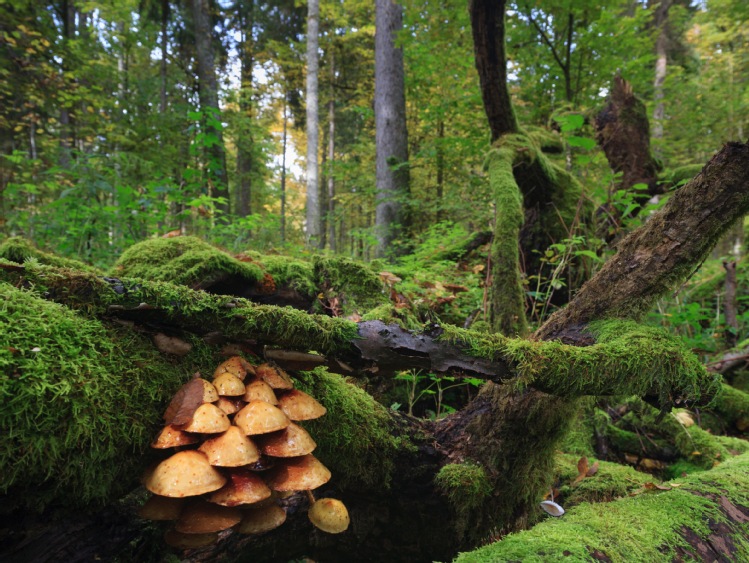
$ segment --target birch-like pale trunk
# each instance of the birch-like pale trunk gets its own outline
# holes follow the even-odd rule
[[[322,240],[322,217],[320,203],[320,194],[318,156],[319,136],[318,127],[319,123],[318,106],[318,59],[319,37],[319,0],[308,0],[307,33],[307,67],[306,88],[307,92],[306,109],[307,143],[307,207],[306,211],[307,225],[307,242],[309,246],[315,248],[319,247]]]

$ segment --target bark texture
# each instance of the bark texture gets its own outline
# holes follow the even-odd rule
[[[674,194],[664,208],[644,225],[625,238],[618,246],[618,253],[608,261],[593,279],[586,283],[566,308],[555,313],[536,334],[536,338],[548,339],[562,337],[565,329],[586,324],[595,319],[610,318],[639,318],[648,311],[658,297],[674,289],[694,272],[705,259],[720,236],[736,221],[749,212],[749,145],[742,143],[728,143],[706,164],[701,173]]]
[[[406,113],[403,50],[396,46],[397,33],[402,29],[402,7],[392,0],[376,0],[375,71],[376,174],[377,200],[375,223],[378,244],[376,254],[380,257],[398,250],[393,248],[393,242],[401,238],[407,233],[410,222],[408,208],[409,179],[408,160],[408,135],[406,125]]]
[[[506,0],[471,0],[469,7],[473,35],[475,60],[480,81],[483,101],[491,133],[491,142],[495,141],[505,134],[518,132],[518,126],[507,87],[507,80],[505,46],[505,27],[504,20]]]
[[[308,0],[307,31],[306,123],[307,131],[307,201],[306,205],[307,231],[307,244],[313,247],[320,247],[323,240],[318,157],[319,143],[318,77],[319,13],[319,0]]]

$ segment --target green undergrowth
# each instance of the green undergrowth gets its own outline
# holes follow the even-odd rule
[[[151,281],[166,281],[194,288],[206,288],[228,276],[233,276],[250,286],[261,280],[264,272],[257,264],[242,262],[196,237],[187,236],[183,237],[149,239],[134,245],[125,250],[114,265],[111,273],[119,277],[140,278]]]
[[[330,373],[323,367],[310,372],[301,372],[297,377],[297,388],[313,396],[327,408],[327,414],[320,418],[303,424],[319,444],[315,454],[332,470],[336,484],[346,487],[356,486],[375,490],[390,487],[394,465],[394,460],[399,450],[414,448],[408,437],[401,434],[386,409],[363,390],[348,382],[339,375]]]
[[[667,561],[684,559],[675,552],[677,548],[692,555],[697,561],[703,559],[682,536],[685,529],[691,530],[700,537],[705,538],[712,533],[711,524],[726,522],[726,516],[717,503],[704,495],[724,496],[736,505],[749,507],[749,456],[743,454],[712,470],[695,473],[686,479],[678,479],[682,486],[666,491],[647,491],[636,496],[602,504],[582,504],[572,508],[560,519],[548,519],[529,530],[509,535],[497,542],[459,556],[455,560],[460,563],[469,563],[521,561],[525,563],[554,561],[587,562],[593,560],[593,551],[613,562],[638,561]],[[749,543],[742,532],[732,536],[739,553],[749,553]]]
[[[158,353],[148,338],[129,330],[104,324],[41,298],[37,294],[0,282],[0,395],[3,407],[0,411],[0,424],[4,434],[0,446],[0,492],[12,495],[3,502],[8,509],[17,504],[38,508],[53,503],[69,508],[96,505],[112,499],[136,484],[144,453],[156,427],[159,414],[154,407],[167,402],[170,395],[199,367],[208,367],[210,355],[198,339],[194,340],[192,353],[178,364]]]
[[[34,259],[42,264],[57,267],[74,269],[91,272],[97,272],[97,269],[83,262],[76,260],[62,257],[38,249],[29,241],[21,237],[11,237],[4,240],[0,245],[0,258],[13,262],[21,264],[30,259]]]

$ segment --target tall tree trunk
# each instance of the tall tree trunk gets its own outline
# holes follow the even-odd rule
[[[322,218],[320,196],[318,157],[319,134],[318,95],[318,59],[319,37],[319,0],[308,0],[307,33],[307,75],[306,84],[307,98],[306,102],[307,150],[307,207],[306,211],[307,225],[307,242],[310,247],[319,248],[322,240]]]
[[[206,149],[209,161],[208,166],[213,184],[212,196],[224,198],[225,202],[215,207],[220,211],[228,214],[230,207],[227,171],[222,129],[212,123],[220,120],[220,114],[214,52],[213,47],[213,38],[209,0],[192,0],[198,78],[199,82],[199,94],[201,109],[204,113],[204,123],[206,132],[216,138],[217,142]]]
[[[334,89],[335,69],[334,60],[331,54],[330,71],[330,86],[329,93],[330,99],[328,103],[328,123],[329,121],[327,163],[328,167],[327,172],[327,212],[328,242],[330,250],[335,252],[336,248],[334,210],[335,204],[334,200],[335,194],[334,163],[335,157],[335,94]]]
[[[60,156],[60,163],[62,168],[68,168],[70,165],[72,150],[75,144],[74,125],[74,119],[71,114],[70,107],[63,105],[60,111],[60,147],[61,151]],[[63,38],[66,46],[75,38],[75,8],[73,0],[63,0],[61,12],[63,17]],[[71,70],[70,54],[65,52],[62,64],[62,69],[64,74]]]
[[[252,115],[252,83],[254,58],[253,35],[253,18],[254,0],[244,0],[239,3],[242,41],[238,47],[241,64],[241,87],[239,95],[239,103],[240,113],[243,118],[240,122],[239,135],[237,146],[238,205],[237,214],[242,217],[249,216],[252,212],[252,181],[251,177],[253,164],[252,150],[253,140],[251,125]]]
[[[444,149],[444,139],[445,135],[444,128],[444,118],[440,118],[438,125],[438,134],[436,152],[436,166],[437,170],[436,174],[437,192],[437,202],[436,221],[439,222],[443,219],[443,211],[442,213],[444,190],[445,160]]]
[[[286,164],[287,142],[287,112],[288,92],[285,92],[283,106],[283,113],[282,156],[281,183],[281,208],[280,212],[281,216],[281,241],[282,245],[285,244],[286,236]]]
[[[673,0],[660,0],[659,4],[655,11],[655,24],[658,30],[658,36],[656,42],[656,60],[654,84],[654,99],[655,105],[653,113],[653,127],[652,136],[655,141],[654,151],[658,157],[662,154],[660,143],[663,138],[664,132],[665,105],[664,102],[664,85],[667,71],[668,15],[669,8],[671,7]]]
[[[484,107],[489,123],[492,143],[506,133],[514,133],[519,130],[507,86],[504,21],[506,0],[471,0],[469,6],[474,44],[475,63],[479,76]]]
[[[377,200],[375,226],[378,243],[375,256],[382,257],[387,252],[391,252],[394,241],[403,238],[410,228],[410,214],[408,210],[409,181],[408,158],[408,139],[406,117],[403,50],[395,45],[397,35],[402,28],[402,8],[392,0],[376,0],[375,69],[376,176]]]
[[[170,12],[169,0],[161,0],[161,37],[160,48],[161,52],[160,71],[160,111],[162,114],[167,112],[167,68],[168,46],[168,24]]]

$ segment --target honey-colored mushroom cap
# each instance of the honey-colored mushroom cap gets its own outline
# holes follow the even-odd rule
[[[244,407],[246,403],[239,398],[233,397],[219,397],[218,401],[216,401],[215,405],[226,414],[230,415],[234,414],[240,410]]]
[[[294,491],[315,489],[330,480],[331,472],[311,454],[300,457],[281,460],[274,468],[270,470],[266,481],[272,490],[283,491]]]
[[[242,519],[242,515],[238,509],[223,506],[207,502],[203,500],[200,500],[187,506],[182,512],[179,519],[175,525],[176,531],[188,534],[199,534],[215,532],[227,529],[239,523]]]
[[[268,385],[274,389],[288,390],[294,387],[292,379],[290,377],[285,371],[278,367],[267,363],[257,366],[256,371],[256,376],[264,380]]]
[[[211,465],[229,467],[237,467],[253,463],[259,460],[260,454],[254,443],[245,435],[241,429],[236,426],[231,426],[224,433],[217,437],[206,440],[198,449],[206,455]]]
[[[146,488],[155,494],[170,497],[179,497],[194,496],[214,491],[222,487],[226,482],[226,478],[209,463],[207,458],[203,453],[193,450],[186,450],[177,453],[160,463],[153,471],[149,473],[145,481]]]
[[[214,387],[216,388],[220,396],[232,396],[236,397],[244,395],[245,391],[245,386],[242,379],[231,373],[225,372],[216,377],[213,382]]]
[[[292,389],[279,398],[279,408],[293,421],[299,421],[315,419],[322,416],[326,413],[326,408],[311,396],[297,389]]]
[[[193,444],[199,441],[198,437],[188,433],[173,425],[165,426],[151,445],[151,448],[162,449]]]
[[[252,401],[236,414],[234,418],[234,424],[240,428],[245,434],[250,435],[264,434],[281,430],[287,427],[290,421],[286,415],[276,407],[263,401]]]
[[[229,478],[229,482],[221,489],[211,494],[208,498],[209,502],[231,507],[241,505],[256,503],[271,497],[271,491],[260,477],[254,473],[244,468],[239,468],[230,471]]]
[[[157,495],[153,495],[145,502],[138,512],[139,516],[144,519],[158,521],[177,520],[184,505],[185,498],[174,498]]]
[[[264,435],[258,438],[261,447],[264,454],[276,457],[295,457],[305,455],[310,453],[315,449],[316,444],[310,435],[301,427],[291,422],[285,429],[275,433]]]
[[[329,498],[321,498],[314,502],[308,513],[310,521],[317,527],[325,532],[335,534],[340,533],[346,530],[351,522],[346,507],[340,500]]]
[[[248,362],[240,356],[233,356],[220,364],[214,372],[213,377],[215,379],[223,373],[229,373],[234,375],[243,381],[248,372],[252,373],[254,371]]]
[[[280,507],[274,503],[270,503],[243,511],[244,515],[240,524],[236,531],[242,534],[256,534],[269,531],[283,524],[286,519],[286,512]]]
[[[204,403],[194,412],[192,420],[181,428],[185,431],[199,433],[218,433],[226,431],[231,424],[227,416],[223,411],[213,404],[209,403]]]
[[[242,399],[247,402],[258,400],[266,402],[273,405],[277,405],[279,402],[273,390],[265,381],[260,380],[256,380],[245,386],[245,393]]]

